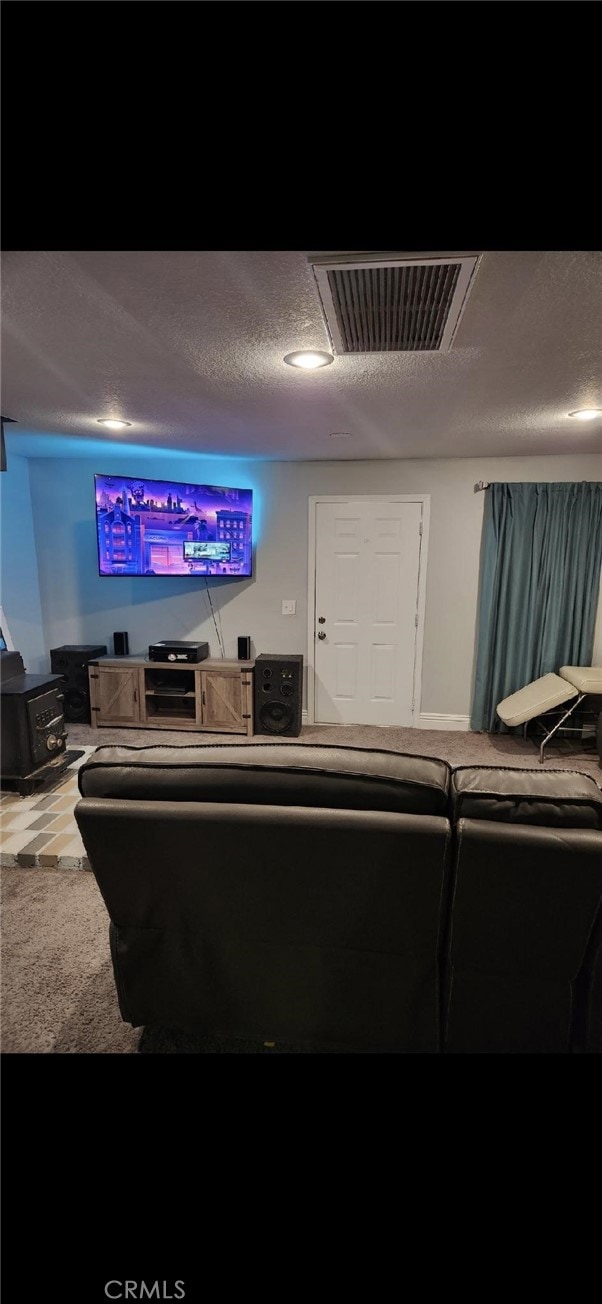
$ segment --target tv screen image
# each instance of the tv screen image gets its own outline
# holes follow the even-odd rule
[[[231,560],[231,542],[200,542],[184,542],[183,547],[183,555],[185,560],[194,561],[205,561],[209,559],[222,562]]]
[[[94,476],[99,567],[100,576],[194,576],[247,577],[252,575],[252,491],[248,489],[194,484],[164,480],[134,479],[126,476],[98,474]]]

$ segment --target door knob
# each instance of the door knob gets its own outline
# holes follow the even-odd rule
[[[318,639],[321,640],[325,640],[326,638],[326,633],[323,631],[319,631],[318,634]]]

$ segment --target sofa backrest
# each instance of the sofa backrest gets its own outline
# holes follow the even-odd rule
[[[448,767],[444,762],[383,751],[285,744],[233,745],[213,747],[100,748],[80,771],[81,800],[74,813],[110,916],[113,959],[122,1015],[130,1023],[176,1026],[192,1032],[370,1051],[436,1052],[440,1047],[439,964],[441,909],[449,863]]]
[[[567,772],[461,766],[452,773],[451,796],[454,821],[454,871],[444,984],[444,1044],[446,1051],[478,1053],[553,1053],[594,1049],[599,1035],[600,925],[602,885],[602,793],[591,777]]]
[[[452,773],[450,791],[452,821],[457,824],[460,817],[523,825],[553,827],[602,829],[602,792],[590,776],[565,769],[524,769],[505,767],[472,766],[455,768]]]
[[[391,811],[400,813],[447,815],[450,766],[442,760],[376,749],[360,749],[333,745],[271,744],[222,744],[198,746],[100,747],[79,770],[79,790],[82,795],[128,799],[186,801],[195,800]]]

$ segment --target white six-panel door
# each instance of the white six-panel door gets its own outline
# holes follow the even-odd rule
[[[314,687],[315,721],[322,723],[354,723],[380,725],[412,725],[419,612],[419,589],[423,502],[365,499],[315,502],[315,568]]]

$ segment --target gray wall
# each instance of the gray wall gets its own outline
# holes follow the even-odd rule
[[[38,579],[38,567],[34,537],[28,463],[26,459],[9,451],[7,459],[7,470],[0,475],[0,602],[14,647],[21,652],[27,670],[33,674],[45,671],[49,666],[45,650]]]
[[[323,494],[377,494],[421,492],[432,495],[421,706],[422,712],[468,716],[470,709],[477,607],[480,540],[485,494],[473,492],[477,479],[507,481],[602,480],[602,456],[314,463],[233,462],[162,454],[160,460],[151,451],[127,459],[128,475],[253,488],[257,540],[254,577],[247,581],[210,581],[214,605],[220,611],[227,656],[236,656],[236,635],[251,634],[255,651],[307,652],[307,543],[308,497]],[[113,471],[108,454],[101,465],[84,459],[31,460],[31,481],[46,649],[67,642],[106,643],[111,652],[113,630],[128,630],[131,652],[143,652],[154,639],[203,637],[209,641],[212,655],[220,655],[203,582],[191,579],[98,577],[92,479],[94,471]],[[296,616],[281,616],[281,599],[296,598]]]

